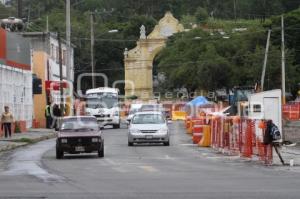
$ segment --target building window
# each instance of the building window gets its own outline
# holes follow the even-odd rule
[[[62,59],[62,65],[66,65],[66,50],[63,50]]]
[[[55,59],[55,53],[54,44],[51,44],[50,55],[51,58],[54,59]]]
[[[59,63],[59,49],[60,48],[56,47],[56,63]]]
[[[258,113],[259,113],[263,110],[261,110],[261,105],[259,104],[254,104],[253,107],[253,112]]]

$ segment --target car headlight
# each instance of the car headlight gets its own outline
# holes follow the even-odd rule
[[[92,142],[96,143],[99,142],[99,138],[92,138]]]
[[[167,134],[168,133],[168,129],[162,129],[158,130],[158,133]]]
[[[67,139],[61,139],[61,143],[67,143]]]
[[[136,129],[130,129],[130,133],[136,134],[141,132],[139,131],[141,130]]]

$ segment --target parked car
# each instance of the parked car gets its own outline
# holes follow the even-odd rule
[[[139,112],[134,115],[130,124],[128,132],[128,146],[133,146],[134,143],[162,143],[166,146],[169,146],[170,142],[169,130],[167,121],[161,112],[156,112],[153,111],[149,112]]]
[[[74,154],[87,153],[97,152],[99,157],[104,157],[104,140],[101,134],[101,131],[97,121],[96,117],[92,116],[75,116],[73,117],[64,117],[61,121],[59,129],[58,136],[56,142],[56,159],[60,159],[64,157],[64,153]]]
[[[127,119],[128,123],[130,123],[132,118],[133,118],[134,114],[140,111],[140,109],[142,106],[142,104],[131,104],[131,105]]]

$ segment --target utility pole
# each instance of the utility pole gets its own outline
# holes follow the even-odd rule
[[[47,14],[46,21],[46,33],[49,33],[49,18]]]
[[[235,21],[237,21],[237,17],[236,8],[236,0],[233,0],[234,6],[234,15]]]
[[[23,4],[22,0],[18,0],[17,2],[17,6],[18,12],[17,10],[18,14],[18,18],[22,19],[23,17],[23,12],[22,14],[23,8]]]
[[[271,33],[271,29],[269,29],[268,32],[267,42],[266,47],[264,61],[263,70],[261,78],[261,89],[263,92],[264,88],[264,82],[266,69],[268,56],[269,49],[270,39]]]
[[[63,83],[63,76],[62,59],[62,51],[61,36],[59,32],[58,33],[58,42],[59,48],[58,46],[59,50],[59,67],[60,83],[60,106],[61,116],[65,115],[64,114],[64,104]]]
[[[285,44],[284,27],[284,17],[282,14],[281,18],[282,34],[282,43],[281,47],[282,55],[282,96],[283,104],[286,104],[286,100],[285,93],[286,95],[285,82]]]
[[[92,76],[92,88],[95,88],[96,87],[95,74],[94,56],[94,16],[93,12],[91,12],[90,17],[90,21],[91,31],[90,29],[91,35],[91,60]]]
[[[71,59],[70,61],[71,55],[71,27],[70,10],[70,0],[66,0],[66,42],[67,46],[66,53],[66,73],[67,81],[70,81],[71,79]]]
[[[71,10],[70,4],[70,0],[66,0],[66,61],[65,59],[66,67],[66,78],[67,84],[72,81],[74,77],[71,78],[71,38],[71,18],[70,14]],[[69,96],[71,97],[68,97],[67,102],[69,105],[69,109],[66,111],[68,112],[67,114],[72,116],[73,108],[70,107],[73,107],[73,90],[70,90],[73,87],[67,86],[70,88],[68,88],[70,93]],[[72,75],[73,77],[73,72]]]

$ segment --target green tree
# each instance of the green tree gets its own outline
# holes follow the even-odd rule
[[[206,9],[202,8],[203,7],[198,7],[195,13],[195,16],[198,23],[204,23],[202,22],[207,20],[209,16]]]

